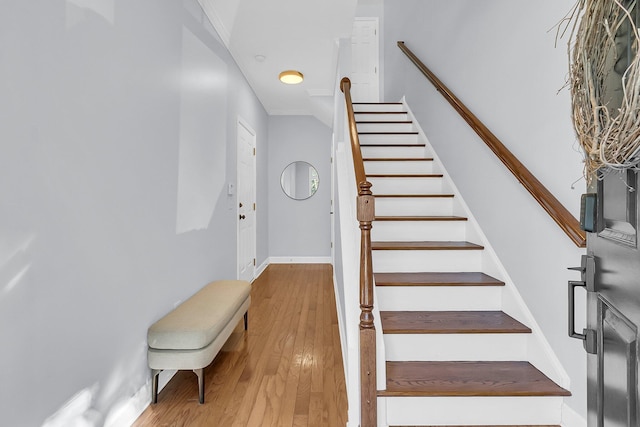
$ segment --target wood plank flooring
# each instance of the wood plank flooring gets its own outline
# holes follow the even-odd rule
[[[134,425],[135,427],[186,426],[345,426],[347,421],[347,400],[333,285],[331,264],[280,264],[269,266],[253,284],[248,331],[244,332],[241,322],[211,365],[205,369],[205,404],[198,405],[197,377],[190,371],[179,371],[159,395],[157,404],[148,407]]]

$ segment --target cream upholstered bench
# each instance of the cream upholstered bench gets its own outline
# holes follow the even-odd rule
[[[157,403],[158,374],[165,369],[176,370],[193,370],[198,377],[199,393],[199,402],[204,404],[204,368],[211,363],[230,335],[239,321],[244,315],[244,326],[247,330],[248,312],[251,286],[248,282],[239,280],[225,280],[210,283],[151,326],[148,330],[148,364],[152,371],[152,403]]]

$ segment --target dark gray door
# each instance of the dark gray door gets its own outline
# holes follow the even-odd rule
[[[640,256],[637,243],[638,217],[638,177],[635,171],[608,171],[601,174],[600,179],[592,184],[592,189],[597,195],[597,211],[595,228],[587,237],[587,254],[582,261],[582,279],[587,290],[587,329],[579,337],[584,339],[588,357],[588,427],[637,427],[640,420],[638,394],[638,327],[640,323]]]
[[[578,285],[587,288],[587,328],[581,335],[573,331],[573,312],[569,321],[570,335],[584,340],[588,356],[588,427],[638,427],[640,420],[638,394],[638,332],[640,324],[640,254],[638,250],[638,173],[632,170],[616,170],[606,168],[598,171],[598,177],[592,177],[588,200],[584,207],[583,223],[587,232],[587,255],[582,257],[582,282],[570,282],[570,311],[573,310],[573,293]],[[622,0],[622,4],[629,9],[632,20],[624,20],[615,33],[615,45],[606,55],[608,73],[601,83],[600,91],[612,118],[623,104],[624,74],[635,56],[638,47],[634,35],[634,27],[638,26],[640,16],[634,0]]]

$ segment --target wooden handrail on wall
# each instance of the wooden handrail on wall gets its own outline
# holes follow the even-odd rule
[[[579,223],[576,219],[554,196],[501,142],[429,69],[406,46],[403,41],[398,41],[398,46],[470,126],[537,201],[576,245],[582,248],[586,247],[586,239],[585,232],[580,229]]]
[[[350,91],[351,84],[349,79],[345,77],[341,80],[340,87],[345,96],[346,106],[358,196],[357,197],[357,218],[361,232],[360,269],[360,308],[361,312],[359,324],[360,332],[360,357],[361,419],[360,426],[365,427],[377,427],[377,393],[376,370],[376,334],[373,315],[373,287],[374,283],[372,263],[371,234],[372,223],[375,216],[374,199],[371,189],[371,183],[367,181],[359,141]]]

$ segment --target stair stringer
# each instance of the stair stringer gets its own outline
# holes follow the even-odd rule
[[[360,260],[360,231],[356,216],[357,211],[356,204],[357,195],[352,153],[349,143],[339,142],[336,147],[336,156],[337,194],[340,212],[339,216],[341,235],[344,293],[345,303],[343,308],[346,316],[344,328],[343,353],[349,407],[348,414],[348,426],[360,426],[360,371],[359,338],[359,282]],[[386,370],[384,362],[385,350],[379,308],[376,304],[377,295],[374,285],[374,325],[376,329],[377,383],[378,389],[384,389],[386,382]]]
[[[526,348],[527,358],[530,362],[551,379],[564,388],[570,389],[570,378],[557,357],[508,273],[462,196],[434,149],[403,96],[402,102],[419,135],[419,139],[426,144],[426,149],[433,158],[434,168],[443,174],[444,185],[454,196],[454,215],[464,216],[468,218],[467,233],[467,240],[484,246],[482,257],[483,272],[503,281],[505,285],[502,290],[501,301],[503,311],[528,326],[532,330],[527,339]],[[378,364],[384,364],[384,360],[378,359]]]

